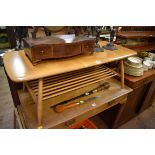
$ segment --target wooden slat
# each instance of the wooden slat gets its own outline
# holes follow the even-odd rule
[[[63,87],[65,87],[69,85],[70,85],[84,81],[89,80],[87,79],[91,79],[100,75],[102,75],[111,74],[109,73],[113,74],[112,72],[108,71],[102,72],[104,71],[99,71],[101,72],[94,73],[80,77],[75,77],[77,78],[67,80],[59,83],[51,84],[53,83],[48,83],[47,87],[46,85],[45,87],[45,83],[43,89],[43,93],[45,92],[49,92],[47,91],[51,90],[49,91]],[[34,91],[35,93],[39,91],[37,89],[36,88]],[[49,88],[53,87],[52,88],[52,89]]]
[[[61,77],[60,80],[61,81],[55,80],[56,81],[51,83],[50,81],[45,81],[44,79],[44,88],[45,90],[47,85],[47,89],[49,85],[52,85],[53,87],[60,84],[62,82],[66,82],[64,81],[70,82],[66,80],[68,80],[78,78],[76,79],[81,78],[85,78],[85,75],[89,75],[87,76],[92,75],[94,75],[91,73],[97,73],[98,71],[109,72],[111,72],[109,71],[113,72],[115,71],[111,71],[112,70],[105,68],[104,68],[97,70],[97,69],[94,71],[90,72],[86,74],[80,74],[79,76],[77,75],[76,77],[72,76],[67,77],[65,76],[66,77]],[[32,89],[36,92],[35,88],[36,90],[37,88],[37,86],[34,86],[30,84]]]
[[[45,100],[67,93],[90,85],[99,82],[117,75],[117,73],[116,73],[110,69],[102,65],[94,67],[92,67],[88,69],[82,69],[82,71],[78,70],[77,72],[75,71],[71,73],[68,73],[62,74],[58,76],[54,76],[46,78],[43,79],[43,89],[42,94],[43,98],[41,99]],[[28,82],[28,88],[32,90],[30,91],[29,91],[32,97],[34,98],[34,96],[38,97],[38,86],[37,84],[38,80]]]
[[[73,80],[77,78],[82,78],[83,77],[84,79],[86,75],[87,76],[95,74],[98,72],[104,72],[108,70],[99,69],[101,70],[99,70],[93,71],[86,74],[81,74],[76,76],[72,76],[72,75],[68,77],[67,76],[65,77],[62,76],[61,78],[57,80],[57,79],[54,80],[52,79],[48,81],[47,80],[45,81],[44,79],[44,88],[46,88],[46,86],[53,85],[58,85],[63,82],[65,83],[65,82],[69,80]],[[34,90],[38,87],[36,86],[30,85],[32,86],[30,87]]]
[[[78,71],[73,71],[65,73],[64,73],[57,75],[52,76],[52,80],[53,79],[61,78],[61,76],[66,77],[66,76],[70,76],[71,74],[71,76],[75,74],[75,75],[79,74],[78,75],[85,73],[90,72],[97,69],[98,68],[103,68],[103,65],[101,66],[90,67],[86,69],[76,70]],[[37,84],[37,80],[32,80],[34,81],[28,81],[32,84]],[[44,78],[45,82],[47,80],[51,80],[51,76],[49,77]]]
[[[17,109],[19,116],[23,129],[25,129],[26,128],[25,123],[24,117],[22,112],[21,111],[20,106],[18,104]]]
[[[79,70],[69,72],[61,74],[54,76],[52,77],[55,79],[61,77],[59,76],[65,77],[65,74],[67,76],[72,75],[70,76],[76,75],[74,76],[79,75],[91,72],[96,70],[97,69],[103,69],[106,67],[102,65],[101,65],[99,66],[90,67],[86,69],[86,68]],[[50,77],[47,77],[43,79],[48,80],[52,78]]]
[[[29,81],[29,84],[33,85],[34,84],[38,84],[38,79],[36,80]]]
[[[121,87],[123,90],[124,86],[124,65],[123,60],[120,60],[121,66]]]
[[[46,97],[43,97],[43,100],[49,99],[49,98],[61,95],[62,94],[75,90],[76,90],[83,87],[96,83],[104,80],[110,78],[114,76],[115,75],[110,75],[112,76],[109,76],[103,79],[101,79],[87,83],[86,84],[81,86],[81,85],[75,88],[74,88],[67,90],[66,90],[62,92],[60,92],[56,94],[50,95]]]
[[[97,67],[99,68],[95,67],[94,66],[92,70],[88,69],[89,70],[85,69],[86,70],[71,73],[61,74],[57,76],[49,77],[51,78],[47,77],[49,78],[44,78],[44,82],[46,86],[46,83],[51,82],[49,83],[53,82],[53,84],[56,83],[58,83],[58,80],[61,80],[59,82],[72,78],[75,76],[81,76],[87,74],[89,74],[93,72],[96,72],[96,70],[104,70],[108,69],[102,66]],[[35,83],[31,83],[31,81],[29,82],[31,86],[31,87],[36,88],[37,86],[37,79]]]
[[[38,99],[37,112],[38,124],[38,128],[41,128],[42,126],[42,98],[43,92],[42,94],[43,83],[43,79],[39,79],[38,86],[38,91],[39,89],[38,95]]]
[[[44,93],[43,97],[44,96],[45,96],[49,94],[52,94],[53,92],[53,94],[64,90],[76,87],[80,85],[80,86],[90,82],[92,81],[96,82],[95,81],[99,79],[103,79],[104,77],[113,76],[115,75],[113,74],[108,74],[110,75],[105,74],[107,75],[97,76],[97,77],[93,79],[93,78],[88,80],[82,81],[78,81],[80,82],[73,85],[71,84],[70,83],[62,87],[61,86],[61,90],[59,87],[54,89],[51,88],[49,92]]]
[[[37,104],[37,96],[36,96],[34,91],[32,89],[30,85],[26,82],[25,81],[25,85],[28,91],[32,97],[32,98],[35,104],[36,102]]]
[[[23,125],[20,119],[19,114],[16,107],[15,109],[14,107],[14,112],[17,119],[18,123],[20,129],[23,129]]]
[[[103,78],[109,75],[113,75],[114,74],[110,73],[107,75],[108,74],[103,74],[102,76],[102,74],[92,78],[86,79],[82,80],[84,79],[78,80],[80,81],[75,81],[71,83],[67,83],[64,85],[63,85],[56,87],[48,89],[50,91],[53,91],[54,92],[58,90],[63,90],[65,87],[65,89],[69,89],[70,87],[74,87],[80,85],[90,82],[94,80],[94,81],[100,78]],[[42,92],[44,93],[48,92],[48,91],[44,91],[46,92]]]
[[[98,71],[106,71],[106,69],[104,68],[98,68],[100,69],[95,69],[89,72],[77,74],[76,73],[74,74],[69,75],[71,76],[66,75],[68,76],[60,76],[58,79],[52,80],[44,80],[45,82],[45,86],[46,84],[49,85],[47,84],[52,82],[50,81],[52,81],[53,84],[56,83],[68,80],[69,79],[73,79],[74,78],[75,79],[77,77],[81,77],[86,75],[90,75],[92,73],[96,73]]]

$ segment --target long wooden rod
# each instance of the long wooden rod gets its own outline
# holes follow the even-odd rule
[[[71,73],[67,73],[62,75],[62,74],[58,76],[57,74],[57,77],[53,76],[49,78],[48,76],[48,78],[44,78],[45,83],[44,86],[49,85],[47,84],[52,82],[53,84],[58,82],[58,81],[60,82],[65,81],[71,78],[76,77],[82,76],[85,75],[90,75],[88,74],[101,70],[103,71],[108,69],[104,67],[99,67],[95,69],[94,67],[93,70],[84,70],[82,73],[82,71],[75,73],[77,72]],[[32,81],[29,82],[29,83],[33,88],[37,88],[38,83],[37,80],[35,81],[30,82]]]
[[[123,90],[124,86],[124,65],[123,60],[120,60],[121,68],[121,87]]]
[[[42,95],[43,83],[43,79],[39,79],[38,84],[38,104],[37,109],[38,123],[38,128],[42,128]]]
[[[106,72],[99,72],[84,76],[80,77],[73,78],[62,82],[59,82],[54,84],[50,83],[52,84],[49,83],[46,87],[44,83],[43,92],[48,92],[49,88],[53,87],[52,88],[52,90],[57,89],[63,87],[67,87],[65,86],[71,85],[84,81],[98,77],[105,75],[113,74],[113,73],[109,71],[104,71]],[[34,92],[36,92],[39,90],[35,89],[34,88]]]
[[[89,85],[92,84],[102,81],[109,78],[114,77],[114,75],[110,75],[112,76],[108,76],[103,79],[99,79],[95,81],[93,81],[81,86],[82,85],[69,89],[65,90],[65,91],[54,94],[46,96],[47,97],[43,97],[43,101],[44,100],[57,96],[61,95],[65,93],[67,93],[71,91],[76,90],[78,89]]]
[[[63,85],[63,87],[59,87],[61,86],[52,89],[52,88],[48,91],[44,93],[44,90],[43,93],[43,97],[49,95],[47,94],[52,94],[53,93],[54,94],[58,92],[62,92],[64,90],[68,90],[72,88],[76,88],[76,87],[85,85],[86,84],[91,82],[95,82],[97,80],[102,79],[102,81],[104,77],[105,78],[109,76],[113,76],[115,75],[111,73],[111,74],[97,76],[96,78],[89,79],[85,81],[82,81],[82,80],[77,83],[75,80],[75,84],[73,83],[68,83],[68,85],[66,84],[67,85]]]

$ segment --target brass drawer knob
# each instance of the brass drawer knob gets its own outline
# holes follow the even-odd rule
[[[44,54],[44,51],[41,51],[41,54]]]
[[[88,45],[84,45],[84,48],[89,48],[89,46]]]

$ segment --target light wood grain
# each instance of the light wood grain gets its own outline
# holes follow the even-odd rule
[[[38,99],[37,101],[37,97],[34,93],[30,86],[29,86],[27,82],[24,83],[24,84],[26,87],[32,98],[35,104],[36,103],[37,105]],[[23,91],[25,91],[24,89]]]
[[[37,112],[38,122],[38,126],[39,128],[42,124],[42,105],[43,107],[42,102],[42,96],[43,92],[42,94],[43,84],[43,79],[39,79],[38,86],[38,99]]]
[[[14,108],[14,111],[15,117],[18,123],[20,129],[23,129],[24,127],[22,123],[21,118],[19,115],[17,108]],[[16,123],[15,121],[14,123]],[[15,125],[14,127],[16,127]]]
[[[84,81],[95,78],[96,77],[100,77],[105,75],[109,75],[116,74],[108,69],[105,70],[104,68],[102,69],[97,70],[97,69],[88,73],[88,74],[81,73],[80,75],[73,76],[73,75],[69,77],[64,75],[65,76],[61,76],[60,74],[61,79],[59,80],[58,78],[58,80],[53,77],[50,77],[52,78],[48,80],[44,79],[44,91],[45,93],[47,89],[48,90],[51,86],[54,90],[56,86],[56,89],[63,87],[67,87],[65,86],[70,85]],[[34,91],[35,92],[37,92],[37,85],[35,86],[29,82],[31,87]],[[54,79],[54,83],[53,81]]]
[[[81,55],[70,58],[63,59],[59,60],[49,60],[43,61],[35,66],[34,67],[25,54],[24,51],[21,51],[9,52],[4,55],[4,65],[7,73],[10,79],[15,82],[20,82],[32,80],[50,76],[55,75],[66,72],[69,72],[74,70],[78,70],[83,68],[87,68],[93,66],[110,62],[126,58],[127,57],[132,56],[137,54],[135,51],[128,49],[119,45],[116,45],[118,49],[114,51],[104,50],[104,52],[99,52],[92,55]],[[102,46],[106,44],[106,42],[100,42],[101,47]]]
[[[118,75],[108,69],[101,66],[102,64],[118,60],[121,60],[121,74],[122,88],[124,88],[124,74],[123,59],[129,56],[137,54],[135,52],[125,48],[121,46],[118,46],[118,50],[114,51],[109,51],[99,52],[92,55],[81,55],[74,57],[61,60],[51,60],[42,62],[35,66],[33,66],[23,51],[6,53],[4,57],[4,65],[7,73],[11,80],[17,82],[25,82],[27,87],[29,92],[37,106],[37,110],[38,126],[40,127],[42,124],[43,99],[44,100],[50,99],[70,92],[74,93],[74,91],[91,85],[99,82],[103,82],[103,80],[110,78],[116,75]],[[60,74],[67,73],[70,75],[72,71],[77,71],[74,76],[66,77]],[[94,72],[85,71],[82,73],[82,69],[88,70],[86,69],[94,70]],[[96,69],[89,69],[95,66],[99,67]],[[100,42],[102,47],[106,42]],[[33,80],[30,84],[25,81]],[[45,85],[43,87],[43,79],[46,78],[44,82]],[[51,79],[49,78],[55,76],[56,78]],[[60,75],[57,78],[56,75]]]
[[[75,71],[72,77],[70,74],[66,73],[67,74],[60,75],[61,79],[58,78],[58,79],[52,76],[50,77],[52,78],[43,78],[43,82],[44,82],[42,91],[43,101],[50,99],[54,97],[59,96],[62,100],[62,101],[64,100],[64,96],[61,96],[66,93],[74,94],[76,89],[77,90],[79,89],[79,92],[83,93],[83,90],[84,90],[86,86],[87,88],[93,84],[96,84],[97,87],[98,83],[97,85],[98,82],[103,82],[104,80],[112,77],[118,75],[115,72],[102,65],[94,68],[87,72],[83,68],[83,73],[79,74],[75,74]],[[35,81],[25,82],[28,90],[34,101],[36,104],[36,97],[38,97],[38,90],[37,84],[38,80]],[[81,91],[80,88],[84,88]],[[67,75],[69,75],[69,79],[68,77]],[[89,89],[91,89],[90,87]],[[60,99],[59,100],[60,102]]]
[[[124,65],[123,60],[120,60],[121,68],[121,87],[123,90],[124,86]]]
[[[112,78],[107,80],[111,85],[112,86],[105,91],[94,95],[98,96],[102,96],[100,97],[102,98],[94,99],[82,105],[69,109],[66,110],[61,113],[57,113],[52,109],[48,107],[51,106],[46,104],[43,108],[43,118],[42,122],[43,128],[67,128],[66,123],[70,120],[75,120],[75,123],[85,119],[93,116],[105,110],[106,109],[111,107],[117,104],[126,99],[128,93],[132,91],[133,90],[126,86],[125,85],[124,89],[121,89],[120,82],[115,79]],[[25,120],[27,128],[37,128],[38,126],[36,117],[35,112],[35,106],[31,98],[28,93],[21,90],[19,93],[19,95],[21,103],[21,107]]]

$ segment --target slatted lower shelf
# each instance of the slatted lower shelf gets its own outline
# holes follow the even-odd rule
[[[112,77],[117,75],[118,74],[103,65],[99,65],[101,66],[95,66],[79,70],[61,74],[49,77],[43,78],[43,97],[42,99],[43,101],[63,94],[66,93],[82,88],[95,83],[100,82],[104,80]],[[27,86],[29,87],[29,91],[32,97],[36,100],[38,96],[38,80],[35,80],[27,82]]]

